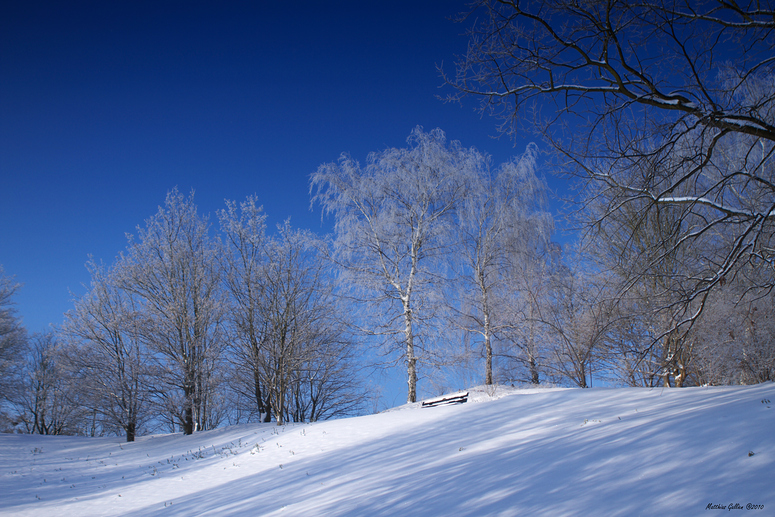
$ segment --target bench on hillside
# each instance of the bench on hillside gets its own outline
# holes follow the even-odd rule
[[[464,403],[467,402],[468,392],[463,393],[459,393],[454,395],[448,395],[434,398],[426,400],[422,402],[422,407],[433,407],[441,405],[454,404]]]

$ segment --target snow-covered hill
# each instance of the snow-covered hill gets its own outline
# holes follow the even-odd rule
[[[149,515],[350,515],[354,516],[505,515],[713,515],[739,505],[745,515],[775,515],[775,383],[755,386],[670,389],[527,389],[473,390],[466,404],[424,408],[415,403],[376,415],[310,424],[278,426],[266,424],[236,426],[191,435],[154,435],[126,444],[121,439],[0,435],[0,515],[58,516]]]

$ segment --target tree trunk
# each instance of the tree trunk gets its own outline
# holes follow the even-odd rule
[[[490,314],[487,289],[483,271],[480,267],[477,277],[482,295],[482,307],[484,319],[483,331],[486,357],[485,364],[485,385],[493,385],[492,363],[493,357],[491,338],[491,331]]]
[[[254,375],[254,394],[258,412],[260,416],[265,411],[263,400],[260,385],[260,373],[258,369],[257,365],[254,365],[253,371]]]
[[[409,299],[405,298],[403,301],[404,310],[405,326],[406,354],[407,358],[408,393],[407,402],[412,403],[416,402],[416,385],[417,381],[416,364],[416,358],[414,353],[413,338],[413,332],[412,311],[410,305]]]
[[[534,385],[538,385],[540,382],[539,373],[537,363],[534,356],[531,354],[529,358],[529,369],[531,377],[531,383]]]
[[[183,431],[184,435],[191,435],[194,431],[193,410],[190,404],[187,403],[187,407],[185,409],[184,414],[184,418]]]
[[[272,410],[271,400],[267,399],[267,400],[264,406],[265,412],[264,417],[260,420],[264,423],[267,423],[271,422],[271,418]]]
[[[191,435],[194,431],[194,422],[193,399],[193,387],[189,384],[184,387],[184,399],[185,403],[184,412],[183,433],[186,435]]]
[[[416,364],[416,358],[413,351],[413,345],[410,338],[409,342],[407,344],[407,355],[408,393],[407,402],[411,403],[416,402],[416,385],[417,381]]]
[[[493,385],[492,365],[493,355],[490,335],[485,330],[485,339],[486,359],[486,363],[485,367],[486,371],[485,385]],[[484,318],[487,320],[487,317]]]

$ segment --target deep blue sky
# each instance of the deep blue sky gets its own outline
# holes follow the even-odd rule
[[[214,213],[228,199],[241,200],[255,192],[273,224],[291,216],[292,224],[322,232],[319,213],[309,211],[308,177],[321,163],[335,161],[345,150],[363,162],[369,152],[402,145],[414,125],[445,130],[449,138],[492,154],[498,163],[522,152],[527,141],[495,140],[497,122],[476,112],[474,99],[462,105],[442,103],[435,96],[452,92],[443,85],[435,66],[443,62],[449,73],[454,73],[453,60],[466,49],[465,26],[447,19],[466,8],[466,1],[451,0],[290,2],[108,1],[24,2],[3,2],[0,8],[0,264],[24,286],[16,298],[19,313],[29,331],[36,332],[58,323],[90,279],[84,267],[89,255],[109,263],[126,247],[125,234],[154,214],[169,190],[177,186],[183,194],[194,188],[200,213]]]

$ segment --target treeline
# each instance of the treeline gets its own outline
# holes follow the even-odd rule
[[[324,237],[283,224],[268,233],[265,215],[254,196],[240,203],[230,201],[216,213],[217,225],[198,213],[193,197],[174,191],[128,242],[126,250],[109,266],[90,260],[91,286],[52,334],[27,336],[13,311],[12,297],[18,286],[0,274],[3,430],[48,434],[125,434],[128,440],[153,428],[188,433],[241,422],[303,422],[365,412],[369,398],[365,373],[385,364],[406,367],[407,401],[417,400],[419,379],[428,393],[485,382],[570,385],[678,386],[761,382],[775,378],[775,316],[771,291],[761,289],[763,272],[745,266],[695,303],[681,304],[682,281],[701,269],[704,253],[670,245],[663,232],[673,215],[667,208],[649,220],[620,210],[600,219],[601,203],[588,203],[590,219],[601,221],[575,243],[561,246],[556,242],[546,183],[537,173],[538,149],[531,143],[522,155],[495,167],[487,155],[448,140],[440,129],[425,133],[419,126],[411,133],[406,147],[373,152],[363,165],[347,155],[320,167],[309,179],[313,205],[334,219],[334,234]]]
[[[17,350],[27,345],[26,361],[17,371],[16,384],[5,394],[13,409],[5,424],[17,430],[46,434],[79,433],[88,434],[125,433],[129,441],[149,426],[188,434],[220,425],[273,419],[278,423],[312,421],[360,412],[364,398],[350,330],[336,312],[330,264],[322,259],[323,241],[307,231],[297,230],[285,223],[268,236],[263,212],[253,197],[240,204],[229,202],[217,215],[221,230],[214,236],[207,218],[198,214],[193,195],[185,197],[174,189],[156,214],[130,239],[126,250],[109,267],[90,260],[91,285],[55,332],[26,339],[20,330],[14,338]]]

